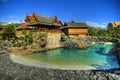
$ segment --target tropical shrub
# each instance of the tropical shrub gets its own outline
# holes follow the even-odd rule
[[[116,27],[115,26],[114,28],[112,23],[109,23],[107,27],[108,34],[111,36],[109,37],[120,38],[120,26]]]
[[[31,30],[28,34],[25,29],[21,31],[23,32],[21,33],[25,36],[24,37],[20,37],[21,40],[26,42],[27,44],[31,44],[33,41],[33,31]]]
[[[89,30],[89,35],[92,36],[98,36],[105,37],[109,37],[109,35],[106,29],[101,28],[89,27],[88,32]]]
[[[2,37],[3,40],[11,40],[9,39],[17,38],[16,35],[16,31],[15,27],[11,24],[7,25],[3,28]]]

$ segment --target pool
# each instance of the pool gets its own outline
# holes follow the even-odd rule
[[[61,48],[53,50],[47,51],[42,52],[28,55],[23,56],[24,58],[28,60],[35,61],[37,65],[44,67],[52,68],[63,69],[77,69],[81,70],[88,69],[104,69],[119,68],[118,62],[116,56],[111,55],[109,54],[109,50],[110,50],[115,46],[113,45],[94,44],[91,44],[91,47],[86,50],[79,50],[75,49],[73,50]]]

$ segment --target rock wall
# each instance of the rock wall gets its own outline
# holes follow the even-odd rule
[[[117,42],[116,47],[113,51],[113,53],[116,53],[117,58],[119,62],[119,66],[120,64],[120,43],[118,43]]]
[[[46,47],[49,48],[55,48],[60,47],[61,34],[59,33],[53,34],[55,33],[48,33],[47,36],[47,43]]]
[[[77,37],[78,38],[74,37],[71,37],[75,39],[76,38],[76,39],[80,41],[91,42],[111,42],[116,43],[120,42],[120,39],[114,38],[102,37],[90,36],[81,36]]]
[[[61,70],[57,69],[43,68],[28,66],[23,65],[15,63],[11,60],[9,55],[1,54],[0,57],[0,80],[120,80],[120,71],[119,69],[103,70]]]
[[[20,79],[25,80],[119,80],[120,78],[120,69],[103,70],[85,70],[87,71],[83,70],[62,70],[54,69],[40,68],[36,67],[26,66],[19,64],[15,63],[11,60],[9,55],[7,54],[0,54],[0,80],[22,80]],[[61,35],[59,34],[48,34],[47,41],[47,47],[52,48],[61,46],[60,45]],[[87,36],[89,37],[80,37],[76,39],[81,40],[85,40],[87,42],[99,42],[97,41],[106,42],[104,41],[109,42],[119,42],[119,39],[109,39],[105,38],[95,37]],[[2,47],[7,45],[5,44],[6,45],[1,44],[4,42],[0,42],[1,46],[1,50],[4,50],[2,49],[6,47]],[[9,53],[8,51],[7,53]],[[7,43],[8,45],[8,42]]]
[[[10,46],[8,41],[0,41],[0,54],[4,54],[8,53],[8,49]]]

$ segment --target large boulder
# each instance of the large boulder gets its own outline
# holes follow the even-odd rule
[[[65,48],[72,49],[79,49],[80,48],[78,43],[73,41],[67,41],[65,44]]]
[[[33,35],[34,39],[34,42],[33,43],[38,45],[35,46],[41,47],[45,47],[47,44],[47,34],[45,33],[37,33]]]
[[[111,42],[116,43],[118,43],[119,40],[117,38],[113,38],[112,40],[111,38]]]
[[[117,48],[118,46],[120,49],[120,42],[118,42],[117,44]]]
[[[0,41],[0,54],[4,54],[8,53],[9,44],[8,41]]]
[[[45,47],[47,43],[47,38],[45,37],[41,37],[40,40],[40,44],[39,42],[40,46],[41,47]]]
[[[66,34],[61,34],[61,42],[67,41],[68,40],[68,36],[64,35]]]
[[[79,41],[72,39],[74,40],[68,40],[65,44],[65,48],[72,49],[82,49],[83,50],[88,48],[90,47],[86,45],[84,41]]]
[[[0,54],[5,54],[5,51],[1,50],[3,51],[0,51]]]
[[[45,47],[47,43],[46,41],[41,41],[40,43],[40,47]]]

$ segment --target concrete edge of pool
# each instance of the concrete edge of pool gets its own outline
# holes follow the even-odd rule
[[[103,67],[105,68],[102,67],[99,69],[92,66],[75,66],[67,65],[69,66],[64,66],[60,65],[62,66],[58,65],[51,65],[46,63],[40,62],[33,60],[27,59],[20,56],[13,56],[11,55],[10,57],[13,62],[24,65],[29,66],[43,68],[49,68],[54,69],[67,70],[102,70],[109,69],[120,68],[117,66]]]

